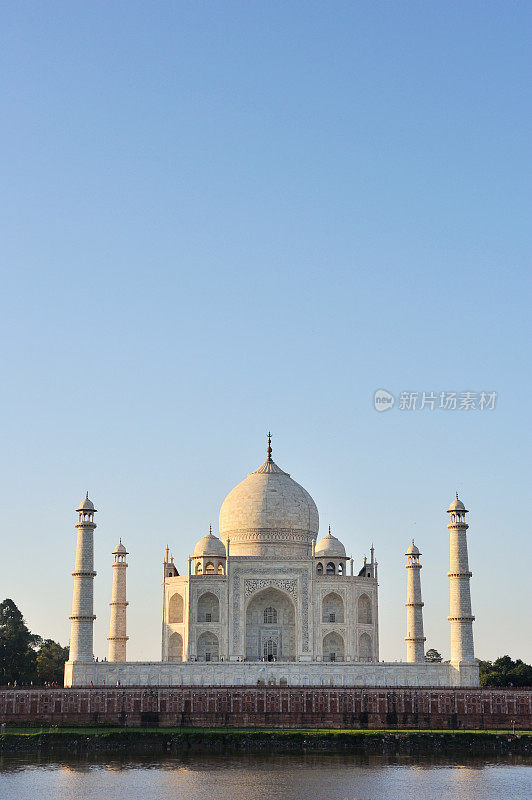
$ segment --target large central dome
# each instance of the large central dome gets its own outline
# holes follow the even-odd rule
[[[225,542],[230,539],[230,555],[258,556],[273,558],[299,558],[311,555],[312,539],[317,537],[319,526],[318,510],[310,494],[271,460],[271,447],[268,447],[268,459],[257,469],[252,472],[227,495],[221,507],[219,519],[220,538]]]

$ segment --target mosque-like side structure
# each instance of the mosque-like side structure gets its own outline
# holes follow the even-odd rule
[[[78,508],[77,539],[69,660],[65,666],[65,686],[240,686],[275,685],[308,686],[478,686],[478,667],[474,657],[465,505],[456,496],[449,508],[451,658],[449,664],[425,661],[419,550],[414,543],[407,549],[406,662],[379,662],[378,605],[378,564],[371,544],[371,557],[354,565],[341,542],[330,532],[319,540],[319,512],[310,494],[273,461],[269,437],[266,461],[233,489],[221,504],[218,539],[211,531],[197,543],[185,574],[180,576],[167,547],[163,567],[162,661],[158,662],[127,662],[126,657],[126,574],[128,553],[121,541],[114,551],[108,660],[96,661],[93,652],[94,516],[97,510],[87,495]]]

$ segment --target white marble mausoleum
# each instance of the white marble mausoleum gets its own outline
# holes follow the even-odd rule
[[[167,546],[163,567],[162,657],[160,662],[127,662],[126,657],[126,589],[127,551],[121,541],[114,552],[108,661],[95,661],[93,653],[94,507],[88,496],[80,503],[71,626],[70,656],[65,668],[65,686],[110,685],[262,685],[411,686],[478,685],[478,668],[474,660],[465,517],[466,509],[457,496],[449,508],[451,607],[451,663],[433,663],[425,661],[420,574],[420,552],[413,542],[407,553],[407,662],[379,662],[378,591],[378,567],[372,543],[369,559],[348,557],[344,545],[331,532],[319,539],[319,512],[310,494],[273,461],[270,437],[266,461],[236,486],[225,498],[219,514],[219,538],[210,532],[197,542],[184,574],[180,574]]]

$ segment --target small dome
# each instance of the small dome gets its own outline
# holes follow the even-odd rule
[[[315,551],[315,556],[322,558],[328,557],[343,558],[347,557],[344,545],[335,537],[331,533],[329,527],[329,532],[327,536],[323,538],[316,544]]]
[[[127,551],[125,547],[120,540],[120,543],[118,544],[113,552],[113,554],[127,554]]]
[[[449,507],[448,511],[454,511],[458,510],[462,511],[466,511],[465,507],[462,501],[458,498],[458,494],[456,494],[456,498],[452,501]]]
[[[92,511],[96,511],[96,510],[93,503],[92,502],[88,497],[88,491],[85,498],[84,497],[82,501],[81,502],[77,509],[77,511],[83,511],[81,510]]]
[[[421,555],[421,554],[417,546],[415,544],[413,539],[412,543],[408,550],[407,549],[406,555],[417,555],[415,556]]]
[[[195,557],[205,557],[209,556],[222,557],[226,557],[226,551],[224,546],[220,539],[209,533],[198,541],[193,552]]]

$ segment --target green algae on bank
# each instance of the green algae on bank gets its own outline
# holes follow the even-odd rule
[[[457,751],[478,754],[513,753],[532,756],[532,731],[488,731],[440,730],[400,731],[396,730],[278,729],[220,728],[168,728],[58,727],[26,728],[11,726],[0,735],[0,752],[5,754],[14,752],[67,749],[77,751],[146,751],[166,753],[190,751],[278,751],[421,752],[436,752]]]

